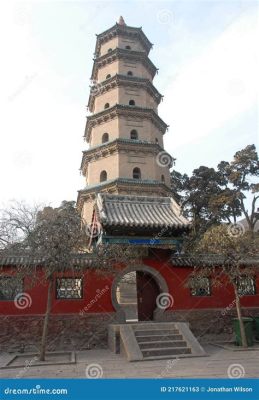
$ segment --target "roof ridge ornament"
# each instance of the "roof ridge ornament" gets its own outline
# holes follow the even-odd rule
[[[120,25],[126,26],[126,24],[123,17],[121,16],[120,15],[118,22],[119,26]]]

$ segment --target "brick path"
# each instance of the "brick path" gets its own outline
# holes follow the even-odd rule
[[[205,345],[203,349],[208,353],[208,357],[178,359],[137,362],[128,362],[123,356],[114,354],[107,350],[89,350],[76,353],[77,363],[68,365],[34,366],[23,368],[1,369],[0,374],[2,378],[7,377],[14,378],[18,375],[22,378],[86,378],[86,367],[91,364],[98,364],[103,371],[103,378],[155,378],[170,377],[174,378],[187,377],[191,378],[194,377],[217,377],[228,378],[227,372],[229,367],[234,364],[240,364],[245,374],[244,377],[259,377],[259,350],[235,351],[226,350],[212,345]],[[3,365],[10,355],[3,353],[0,357],[0,365]]]

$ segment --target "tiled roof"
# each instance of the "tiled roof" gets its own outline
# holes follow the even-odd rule
[[[174,255],[171,259],[171,263],[173,266],[186,267],[204,267],[204,266],[208,267],[221,266],[228,263],[231,263],[231,259],[226,258],[224,255],[216,254],[189,255]],[[247,257],[245,254],[239,261],[239,265],[250,266],[259,266],[259,257]]]
[[[121,178],[116,178],[118,179],[113,179],[98,183],[99,184],[94,184],[85,186],[85,188],[78,191],[80,193],[86,192],[89,190],[96,189],[96,191],[105,186],[109,186],[111,184],[123,184],[137,186],[149,185],[150,186],[160,186],[164,187],[169,191],[170,189],[162,182],[157,180],[145,179],[122,178]]]
[[[124,193],[130,194],[130,193],[134,192],[134,194],[139,193],[139,195],[143,194],[151,196],[155,195],[164,196],[170,196],[172,192],[171,191],[170,187],[166,186],[163,182],[156,180],[144,179],[122,178],[117,178],[101,182],[97,184],[87,185],[85,188],[78,191],[77,205],[81,210],[83,206],[83,202],[85,198],[92,199],[96,198],[98,192],[103,191],[107,192]]]
[[[27,265],[36,266],[44,266],[45,262],[44,257],[40,257],[34,258],[25,254],[8,254],[0,253],[0,266],[29,266]],[[89,254],[85,254],[71,254],[71,258],[70,263],[75,267],[89,267],[93,266],[97,264],[97,259],[93,255]]]
[[[100,222],[104,227],[113,226],[126,226],[144,228],[152,227],[153,228],[185,228],[189,225],[189,221],[181,215],[181,210],[173,198],[167,197],[128,196],[124,195],[114,195],[98,193],[96,206]]]

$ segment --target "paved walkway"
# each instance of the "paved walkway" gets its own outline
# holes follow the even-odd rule
[[[205,345],[204,348],[208,355],[207,357],[203,357],[152,361],[128,362],[123,356],[114,354],[107,350],[89,350],[76,353],[76,364],[39,366],[30,366],[30,357],[26,362],[24,368],[0,369],[0,375],[2,378],[6,377],[13,378],[17,377],[24,378],[86,378],[86,369],[92,370],[92,374],[100,374],[104,378],[164,378],[168,377],[175,378],[187,377],[190,378],[215,377],[228,378],[228,373],[235,374],[240,374],[246,378],[253,377],[259,377],[259,350],[233,351],[225,349],[212,345]],[[0,365],[4,365],[10,356],[6,353],[0,355]],[[97,364],[95,367],[91,364]]]

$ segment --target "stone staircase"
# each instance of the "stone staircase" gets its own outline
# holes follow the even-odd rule
[[[117,353],[125,354],[129,361],[145,360],[166,359],[199,356],[205,356],[206,354],[190,330],[187,323],[170,323],[139,322],[137,323],[116,325],[112,325],[109,331],[109,342],[111,350]],[[112,340],[112,331],[114,334],[114,340]],[[115,343],[115,347],[111,345]]]
[[[183,340],[183,336],[180,334],[178,329],[162,329],[156,326],[154,329],[148,330],[136,328],[135,333],[136,339],[144,359],[157,357],[164,356],[178,356],[184,354],[190,354],[191,350],[188,346],[186,341]]]

